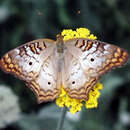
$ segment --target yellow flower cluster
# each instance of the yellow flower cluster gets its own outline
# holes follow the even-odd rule
[[[56,104],[60,107],[64,107],[64,106],[68,108],[70,108],[70,112],[74,114],[75,113],[78,111],[80,111],[83,105],[82,102],[82,100],[76,99],[74,99],[68,96],[67,92],[64,90],[63,86],[61,86],[61,91],[60,95],[56,100]]]
[[[69,29],[63,30],[61,34],[64,38],[63,40],[65,40],[63,41],[71,39],[76,38],[86,38],[94,40],[98,38],[92,34],[90,34],[90,30],[89,30],[86,28],[79,28],[77,29],[76,30],[76,31],[71,30],[73,29]]]
[[[56,104],[60,107],[65,107],[69,108],[69,111],[73,114],[74,114],[79,111],[80,111],[82,107],[84,102],[85,102],[85,105],[87,109],[91,108],[95,108],[98,106],[98,102],[97,99],[99,98],[100,94],[99,90],[103,89],[103,85],[101,83],[97,83],[94,87],[93,90],[90,91],[89,96],[89,100],[87,101],[85,101],[81,99],[74,99],[70,97],[69,96],[65,90],[64,89],[62,85],[61,88],[61,92],[59,96],[56,100]]]
[[[85,102],[86,104],[85,105],[87,109],[90,108],[96,108],[98,106],[98,102],[97,99],[99,98],[100,94],[99,90],[103,89],[103,85],[101,83],[97,83],[93,88],[94,89],[90,91],[89,96],[89,100]]]
[[[101,83],[97,83],[90,92],[89,94],[89,98],[88,101],[85,101],[81,99],[76,99],[69,97],[69,96],[65,90],[63,84],[61,87],[61,92],[59,96],[56,100],[56,104],[60,107],[67,107],[72,114],[74,114],[79,111],[81,111],[81,109],[83,105],[84,102],[87,109],[90,108],[96,108],[98,106],[98,102],[97,99],[99,98],[100,94],[99,90],[103,89],[103,85]],[[86,28],[78,28],[80,29],[76,29],[76,31],[70,30],[72,29],[63,30],[61,34],[62,35],[64,39],[63,39],[64,41],[67,40],[75,38],[86,38],[94,40],[98,38],[92,34],[90,34],[90,30],[89,30]]]

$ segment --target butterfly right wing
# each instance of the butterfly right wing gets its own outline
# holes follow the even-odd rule
[[[127,52],[120,48],[116,46],[102,42],[94,40],[82,39],[72,39],[74,40],[69,40],[66,42],[65,43],[66,48],[64,58],[63,77],[63,85],[68,93],[70,97],[80,99],[88,100],[90,90],[92,90],[94,85],[96,84],[103,74],[107,72],[113,68],[124,65],[127,61],[128,60],[128,56]]]
[[[39,103],[42,102],[51,101],[55,99],[58,95],[59,94],[59,90],[57,68],[57,61],[54,62],[56,54],[55,51],[55,46],[56,46],[54,41],[47,39],[40,39],[38,40],[32,41],[21,46],[17,48],[12,50],[4,55],[1,59],[0,61],[0,65],[3,70],[8,73],[10,73],[23,80],[27,83],[28,87],[32,89],[36,95]]]

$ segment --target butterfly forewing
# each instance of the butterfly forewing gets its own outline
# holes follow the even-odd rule
[[[45,39],[40,39],[25,44],[5,54],[2,58],[0,62],[0,65],[3,70],[8,73],[10,73],[21,79],[25,81],[30,88],[34,91],[38,99],[39,104],[40,102],[54,100],[59,93],[58,82],[57,66],[57,62],[58,61],[54,62],[55,56],[55,46],[54,41]]]
[[[90,91],[93,87],[99,80],[103,74],[109,71],[113,68],[118,67],[123,65],[127,62],[128,58],[128,55],[126,51],[116,46],[102,42],[94,40],[82,39],[73,39],[75,40],[70,40],[64,43],[67,49],[67,50],[65,54],[64,65],[64,69],[63,73],[64,77],[63,76],[63,81],[65,88],[69,94],[72,98],[76,98],[81,99],[88,100],[89,96],[88,96]]]

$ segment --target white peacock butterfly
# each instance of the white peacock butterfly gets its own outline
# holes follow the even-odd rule
[[[95,40],[91,40],[83,38],[79,38],[63,41],[63,37],[59,35],[56,41],[48,39],[41,39],[29,42],[8,52],[1,58],[0,63],[1,68],[6,72],[14,75],[20,79],[25,81],[29,88],[33,90],[37,97],[39,103],[43,102],[52,101],[59,95],[60,91],[61,83],[63,84],[64,88],[68,93],[70,97],[79,99],[88,100],[88,96],[90,91],[93,87],[98,81],[102,75],[109,71],[113,68],[122,66],[126,63],[128,59],[128,55],[126,51],[122,49],[117,46],[103,42]]]

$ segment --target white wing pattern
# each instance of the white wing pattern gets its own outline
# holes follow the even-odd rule
[[[56,45],[54,41],[46,39],[40,39],[25,44],[5,54],[2,58],[0,62],[0,65],[3,70],[8,73],[10,73],[21,79],[25,81],[28,86],[29,87],[33,90],[37,97],[38,101],[38,103],[42,102],[51,101],[55,99],[59,94],[58,76],[57,71],[57,64],[55,56],[55,47]]]
[[[48,39],[41,39],[29,42],[17,48],[10,51],[3,56],[0,61],[0,66],[5,72],[10,73],[21,79],[25,81],[29,88],[33,90],[37,97],[38,103],[52,101],[60,94],[60,89],[62,82],[65,89],[68,93],[70,97],[79,99],[88,100],[90,90],[92,90],[94,85],[96,84],[103,74],[115,67],[121,66],[125,64],[128,58],[127,52],[120,48],[116,46],[102,42],[94,40],[82,39],[74,39],[64,42],[62,38],[59,38],[55,41]]]
[[[94,85],[97,83],[103,74],[109,71],[113,68],[120,66],[121,66],[127,62],[128,56],[127,52],[120,48],[116,46],[102,42],[96,40],[80,39],[73,39],[75,40],[70,40],[65,43],[67,50],[65,53],[64,65],[63,74],[63,85],[68,93],[70,97],[80,99],[88,100],[89,97],[88,97],[90,90],[92,90]]]

